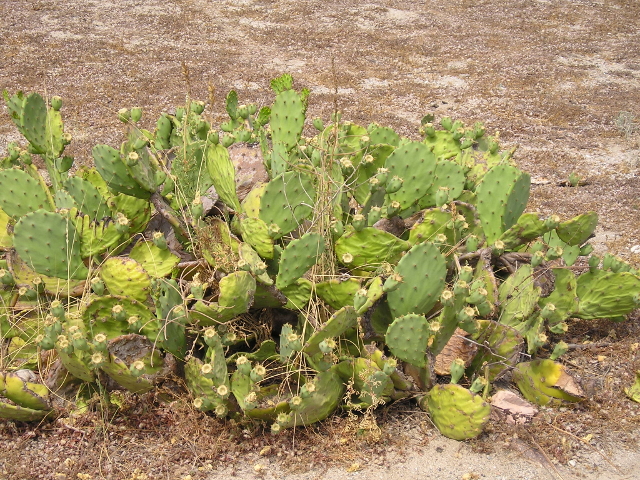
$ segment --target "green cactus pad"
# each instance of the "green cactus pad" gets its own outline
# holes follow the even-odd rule
[[[113,295],[122,295],[140,301],[146,301],[150,292],[151,280],[147,272],[142,265],[132,258],[122,257],[111,257],[104,262],[100,269],[100,276],[108,290]]]
[[[567,221],[560,223],[556,229],[559,238],[569,245],[574,246],[579,246],[586,242],[594,232],[598,223],[598,213],[591,211],[577,216]]]
[[[585,399],[581,388],[565,370],[564,366],[551,360],[544,359],[521,363],[517,365],[513,372],[513,380],[526,399],[538,405],[543,406],[547,405],[558,406],[566,402],[577,402]]]
[[[343,334],[350,329],[356,327],[357,323],[357,315],[353,306],[345,306],[333,314],[325,324],[320,329],[313,333],[304,346],[303,351],[311,357],[321,352],[319,345],[322,341],[331,338],[336,338]]]
[[[246,214],[250,218],[259,218],[259,214],[261,198],[264,191],[266,187],[266,183],[257,183],[252,189],[245,197],[241,204],[242,212]]]
[[[18,256],[13,250],[7,253],[8,266],[16,284],[25,284],[32,285],[36,277],[40,278],[44,284],[45,289],[45,293],[55,296],[82,296],[85,289],[85,280],[77,280],[52,277],[37,273],[28,267]]]
[[[300,310],[306,306],[310,299],[313,286],[312,282],[304,278],[300,278],[281,290],[281,292],[287,299],[287,301],[283,308],[293,310]]]
[[[392,234],[372,227],[367,227],[358,232],[354,230],[350,225],[345,229],[345,233],[335,243],[335,252],[339,261],[350,268],[356,268],[367,271],[373,271],[380,267],[383,262],[394,264],[399,261],[403,253],[412,248],[410,243],[400,239]],[[345,255],[350,256],[351,260],[349,263],[345,261]]]
[[[384,282],[380,276],[375,276],[367,285],[367,290],[366,299],[364,303],[357,310],[357,314],[363,314],[368,310],[377,302],[382,298],[385,293],[383,287]]]
[[[388,145],[379,145],[372,148],[367,152],[370,157],[364,156],[357,165],[355,185],[353,191],[353,196],[359,204],[365,204],[370,193],[369,179],[377,175],[378,169],[384,167],[387,159],[394,151],[395,147]]]
[[[418,367],[423,368],[427,366],[427,349],[431,335],[429,324],[424,315],[408,314],[396,318],[389,327],[385,336],[385,342],[393,355],[400,359]]]
[[[517,269],[515,274],[509,276],[499,287],[499,300],[501,309],[500,322],[502,324],[516,328],[521,326],[529,317],[534,311],[540,297],[541,288],[534,284],[533,268],[528,264],[523,264]]]
[[[0,207],[9,217],[18,218],[35,211],[41,209],[50,211],[52,208],[45,191],[40,183],[23,170],[14,168],[10,169],[0,170]]]
[[[269,234],[268,225],[259,218],[246,217],[240,220],[240,228],[243,239],[255,249],[262,258],[269,259],[273,258],[274,252],[274,247],[273,240]]]
[[[92,151],[93,158],[98,171],[110,189],[116,192],[121,193],[142,199],[147,199],[151,196],[150,192],[141,187],[132,177],[127,166],[120,157],[120,152],[112,147],[105,145],[96,145]]]
[[[11,404],[5,402],[0,399],[0,418],[24,422],[31,422],[40,421],[53,412],[53,410],[40,410],[32,409]]]
[[[0,372],[0,396],[3,396],[11,400],[21,407],[36,410],[50,410],[49,394],[49,388],[43,384],[35,383],[23,380],[17,373],[11,372]]]
[[[90,258],[101,254],[109,250],[115,252],[127,245],[131,239],[129,235],[118,232],[116,224],[109,218],[99,222],[92,221],[88,215],[72,215],[78,237],[80,244],[80,256],[83,258]]]
[[[413,245],[424,241],[435,242],[435,235],[442,234],[446,235],[448,244],[453,245],[455,242],[455,233],[453,229],[445,228],[452,219],[451,213],[437,208],[422,211],[422,220],[414,225],[409,232],[409,237],[408,241]]]
[[[345,280],[337,279],[332,279],[322,282],[316,283],[316,293],[320,299],[330,306],[335,309],[339,309],[345,306],[353,304],[353,299],[356,292],[362,287],[359,279],[351,277]]]
[[[319,373],[312,381],[315,385],[315,390],[309,397],[303,398],[301,405],[293,411],[288,421],[282,423],[280,427],[287,428],[308,425],[325,419],[335,411],[343,397],[345,390],[345,386],[333,367],[332,369]]]
[[[230,274],[221,279],[219,283],[219,293],[217,302],[209,302],[199,301],[194,305],[193,309],[190,313],[190,318],[201,326],[209,326],[228,321],[243,313],[246,313],[253,303],[253,299],[256,289],[256,281],[249,272],[239,271]]]
[[[491,408],[489,404],[484,401],[482,397],[459,385],[453,384],[440,384],[435,386],[424,399],[420,401],[420,406],[429,413],[431,419],[438,429],[445,437],[460,440],[474,438],[480,435],[489,419]]]
[[[468,377],[485,376],[485,368],[488,368],[488,379],[491,383],[506,372],[511,367],[515,366],[519,360],[524,346],[524,339],[517,330],[490,320],[478,320],[478,332],[471,335],[471,339],[479,346],[478,351],[466,371]]]
[[[69,373],[72,376],[84,382],[91,382],[95,381],[95,371],[87,366],[87,362],[83,359],[79,358],[76,351],[68,354],[61,350],[57,351],[57,352],[61,362],[64,367]]]
[[[452,161],[440,160],[436,164],[433,183],[427,193],[419,200],[418,205],[420,209],[436,206],[436,194],[440,187],[448,187],[448,201],[452,201],[458,198],[461,194],[464,188],[466,179],[462,167]]]
[[[638,307],[638,292],[640,292],[640,277],[628,272],[620,272],[616,273],[599,270],[592,273],[587,271],[577,278],[577,294],[579,298],[578,308],[570,314],[578,318],[587,319],[610,318],[626,315]]]
[[[291,241],[282,252],[279,264],[280,265],[276,281],[276,286],[280,289],[285,288],[299,278],[317,262],[319,257],[323,252],[325,248],[324,238],[320,234],[308,232],[298,239]]]
[[[114,319],[112,312],[113,307],[117,305],[121,305],[128,316],[137,316],[143,327],[140,333],[145,336],[152,342],[157,342],[160,328],[159,322],[145,304],[131,298],[122,296],[111,295],[100,297],[93,297],[89,301],[81,310],[83,322],[88,335],[92,338],[99,333],[106,335],[109,340],[120,336],[129,332],[129,326],[126,319],[121,321]]]
[[[91,221],[99,221],[106,217],[110,217],[111,213],[98,189],[89,181],[77,176],[72,176],[67,179],[65,183],[65,188],[74,201],[76,206],[81,212],[90,217]]]
[[[216,145],[208,144],[206,151],[206,166],[214,186],[220,198],[228,207],[237,212],[241,210],[236,191],[235,172],[234,166],[229,156],[228,150],[223,146],[219,144]]]
[[[540,217],[539,213],[526,213],[521,215],[517,222],[502,234],[499,238],[505,245],[505,250],[512,250],[519,246],[529,242],[547,233],[550,229]]]
[[[388,127],[377,127],[369,133],[370,140],[370,144],[373,145],[384,144],[393,146],[398,147],[400,142],[400,138],[398,134],[392,129]]]
[[[260,201],[259,217],[268,225],[274,224],[279,227],[279,231],[274,237],[279,238],[294,230],[312,213],[316,195],[310,176],[302,173],[294,172],[286,172],[270,181],[266,186]]]
[[[168,249],[163,250],[159,248],[151,241],[142,241],[135,244],[128,256],[134,260],[152,277],[158,278],[168,276],[181,260]]]
[[[273,146],[273,150],[271,160],[271,170],[274,177],[285,171],[289,158],[288,152],[295,146],[300,138],[304,124],[305,117],[304,113],[305,109],[301,95],[293,90],[286,90],[279,92],[271,109],[270,123]]]
[[[81,259],[80,252],[80,242],[72,222],[67,218],[59,214],[40,210],[23,215],[14,227],[14,242],[18,255],[28,266],[40,274],[65,279],[83,279],[87,277],[88,271]]]
[[[461,152],[460,143],[459,141],[453,138],[452,132],[445,130],[436,130],[433,134],[425,136],[424,142],[436,156],[438,160],[445,160],[456,156]]]
[[[151,204],[143,198],[137,198],[133,196],[123,194],[119,194],[111,197],[108,202],[113,213],[111,217],[115,217],[117,213],[123,213],[129,221],[129,236],[144,231],[151,217]]]
[[[516,222],[525,209],[529,197],[530,181],[529,175],[508,164],[501,164],[492,168],[485,174],[476,191],[478,201],[477,209],[487,241],[490,245]]]
[[[435,244],[425,242],[415,245],[404,255],[395,268],[395,272],[401,276],[403,281],[396,289],[388,293],[387,300],[393,316],[398,317],[409,313],[422,314],[428,313],[438,301],[441,293],[444,288],[447,269],[445,259]]]
[[[389,171],[389,177],[398,176],[403,180],[401,188],[394,193],[388,195],[390,200],[399,202],[401,206],[401,210],[406,210],[423,197],[429,190],[433,184],[436,166],[436,156],[429,150],[425,144],[418,142],[410,142],[398,148],[386,159],[385,166]]]

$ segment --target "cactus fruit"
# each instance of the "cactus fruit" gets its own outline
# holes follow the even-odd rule
[[[513,372],[513,380],[526,399],[541,406],[550,405],[561,405],[566,402],[577,402],[584,399],[582,388],[578,385],[571,375],[566,372],[564,366],[553,361],[544,359],[521,363],[516,366]]]
[[[453,384],[440,384],[434,386],[425,397],[421,399],[419,403],[422,409],[429,412],[431,419],[441,433],[446,437],[458,440],[474,438],[481,434],[489,418],[491,409],[489,404],[485,402],[482,397],[459,385]]]

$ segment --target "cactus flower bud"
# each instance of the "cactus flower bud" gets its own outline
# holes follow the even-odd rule
[[[381,217],[382,211],[380,207],[375,206],[370,208],[370,210],[367,217],[367,224],[368,226],[372,226],[377,222],[379,221]]]
[[[319,131],[323,131],[325,127],[324,126],[323,120],[321,118],[317,117],[318,118],[314,118],[312,123],[313,123],[314,128]]]
[[[338,238],[342,236],[344,232],[344,227],[343,222],[337,219],[333,219],[330,223],[330,228],[331,232],[334,237],[334,238]]]
[[[128,232],[130,223],[128,218],[123,214],[119,211],[116,216],[115,223],[117,232],[121,234],[124,234]]]
[[[50,102],[51,108],[55,111],[59,111],[62,107],[63,102],[61,97],[56,95],[51,97]]]
[[[485,388],[485,387],[488,383],[486,378],[484,377],[477,377],[474,381],[469,389],[470,391],[474,393],[478,393]]]
[[[347,252],[348,253],[344,253],[341,257],[342,263],[347,265],[353,262],[354,258],[352,254]]]
[[[236,359],[236,365],[237,369],[241,374],[246,375],[250,375],[251,369],[251,363],[246,356],[242,355]]]
[[[282,427],[277,423],[273,423],[271,426],[271,433],[274,435],[278,435],[281,431]]]
[[[403,179],[398,176],[393,176],[392,178],[387,180],[386,185],[386,189],[387,193],[391,194],[396,192],[399,191],[402,187],[403,183]]]
[[[398,286],[403,282],[403,278],[399,273],[395,273],[388,277],[383,285],[383,290],[386,294],[398,288]]]
[[[144,362],[141,360],[137,360],[132,363],[130,367],[130,371],[134,377],[138,377],[143,374],[145,366]]]
[[[451,380],[451,384],[457,384],[464,374],[465,368],[465,361],[457,357],[452,363],[450,368]]]
[[[394,358],[388,358],[384,363],[382,368],[383,372],[385,375],[389,376],[396,372],[397,366],[397,360]]]
[[[504,252],[505,246],[504,242],[500,240],[496,240],[493,245],[492,250],[494,255],[502,255]]]
[[[453,305],[454,298],[454,294],[451,290],[447,289],[446,289],[442,291],[440,299],[442,304],[445,305],[449,305],[449,306]]]
[[[545,255],[543,251],[537,251],[532,255],[531,260],[531,266],[535,268],[542,264],[543,260],[544,262]]]
[[[200,373],[206,378],[212,378],[213,376],[213,366],[209,363],[203,363],[200,368]]]
[[[289,400],[289,404],[292,410],[296,410],[302,405],[303,401],[302,397],[297,395],[295,396],[294,396]]]
[[[161,250],[167,250],[168,246],[166,238],[163,232],[158,231],[154,231],[152,235],[152,240],[155,246],[159,248]]]
[[[233,135],[229,133],[225,133],[220,140],[220,144],[226,148],[227,148],[234,144],[236,140],[236,139]]]
[[[91,366],[94,368],[98,368],[100,367],[104,364],[105,360],[105,356],[100,352],[95,352],[91,357]]]
[[[253,274],[257,276],[264,275],[262,274],[266,273],[268,267],[266,263],[262,261],[258,261],[255,265],[253,269]]]
[[[98,277],[95,277],[90,280],[91,287],[93,291],[96,295],[103,295],[104,293],[105,286],[102,280]]]
[[[563,249],[561,247],[557,246],[549,249],[546,254],[546,260],[550,260],[549,261],[557,259],[561,257],[563,253]]]
[[[230,394],[229,389],[225,384],[218,386],[217,390],[216,388],[216,393],[220,396],[224,398],[225,398]]]
[[[268,233],[271,238],[277,238],[279,237],[281,232],[281,228],[276,224],[275,223],[271,223],[268,227]]]
[[[124,123],[128,122],[130,118],[130,113],[128,109],[127,108],[123,108],[118,111],[118,119]]]
[[[216,406],[214,411],[215,415],[219,418],[223,418],[227,416],[228,412],[228,410],[227,406],[223,404],[220,404]]]
[[[131,151],[127,156],[126,162],[129,167],[132,167],[138,164],[139,159],[139,155],[134,151]]]
[[[387,218],[391,218],[399,213],[401,209],[401,203],[395,200],[391,202],[390,202],[387,208],[386,214]]]
[[[323,354],[327,354],[331,353],[337,346],[336,341],[332,338],[328,338],[319,343],[319,348]]]
[[[8,285],[10,286],[14,284],[14,280],[12,274],[7,270],[3,268],[1,269],[0,270],[0,283],[4,285]]]
[[[363,214],[358,213],[353,216],[352,221],[352,225],[357,233],[362,230],[363,230],[366,225],[366,219]]]
[[[266,374],[266,370],[264,366],[260,364],[256,364],[252,370],[251,369],[250,377],[253,382],[259,382],[263,379]]]
[[[479,238],[475,235],[470,235],[467,239],[465,244],[466,250],[466,251],[470,253],[476,251],[479,245]]]
[[[316,391],[316,387],[314,382],[308,382],[302,386],[300,390],[300,396],[303,398],[307,398]]]

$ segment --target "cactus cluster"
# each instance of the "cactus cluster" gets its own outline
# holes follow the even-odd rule
[[[235,91],[226,96],[228,119],[216,130],[207,119],[203,103],[190,100],[172,114],[162,114],[152,131],[143,129],[140,108],[122,109],[118,115],[125,125],[125,139],[119,148],[99,144],[92,149],[95,168],[83,167],[70,174],[73,159],[62,154],[71,137],[64,133],[59,98],[52,98],[49,107],[38,94],[5,96],[11,117],[29,145],[24,149],[12,143],[0,164],[0,328],[10,356],[9,369],[0,373],[0,416],[24,421],[39,420],[56,410],[50,397],[71,381],[143,394],[180,374],[196,408],[241,421],[244,417],[266,422],[272,432],[320,421],[339,408],[364,409],[409,396],[416,397],[444,435],[461,440],[479,435],[490,416],[487,401],[494,380],[513,367],[513,380],[527,398],[542,405],[582,400],[582,394],[557,359],[567,348],[562,341],[553,346],[549,339],[565,332],[572,318],[623,317],[640,304],[640,276],[632,266],[612,256],[596,257],[588,243],[598,221],[594,211],[567,220],[526,212],[530,178],[479,124],[469,127],[445,117],[437,127],[430,116],[423,120],[420,140],[411,140],[375,123],[365,127],[344,121],[336,111],[330,122],[314,119],[315,137],[304,137],[308,91],[295,91],[290,75],[272,81],[275,99],[271,106],[240,105]],[[236,188],[236,173],[227,149],[235,142],[259,145],[269,179],[240,200]],[[456,358],[444,374],[435,367],[450,342],[462,330],[478,347],[469,359]],[[45,350],[55,366],[42,379],[36,372]],[[583,256],[590,269],[579,275],[566,268]],[[32,154],[41,156],[49,174],[45,178],[32,162]],[[523,349],[542,358],[518,364]],[[205,195],[217,202],[214,209],[204,206]],[[438,375],[451,376],[451,384],[443,384]]]

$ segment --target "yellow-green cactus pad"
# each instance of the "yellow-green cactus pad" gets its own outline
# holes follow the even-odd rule
[[[138,262],[151,277],[159,278],[168,276],[180,261],[180,258],[172,253],[167,249],[163,250],[157,247],[153,242],[147,241],[137,242],[129,254],[130,258]]]
[[[557,406],[567,402],[577,402],[584,399],[584,393],[573,377],[566,372],[564,366],[551,360],[543,359],[518,364],[513,372],[513,380],[527,400],[542,406],[548,405]]]
[[[150,293],[151,280],[149,275],[142,265],[132,258],[122,257],[111,257],[104,262],[100,269],[100,276],[108,290],[113,295],[117,295],[126,296],[139,301],[145,301]]]
[[[428,411],[433,422],[441,433],[446,437],[458,440],[474,438],[480,435],[490,416],[490,405],[480,396],[457,384],[440,384],[435,386],[419,403],[422,409]]]

